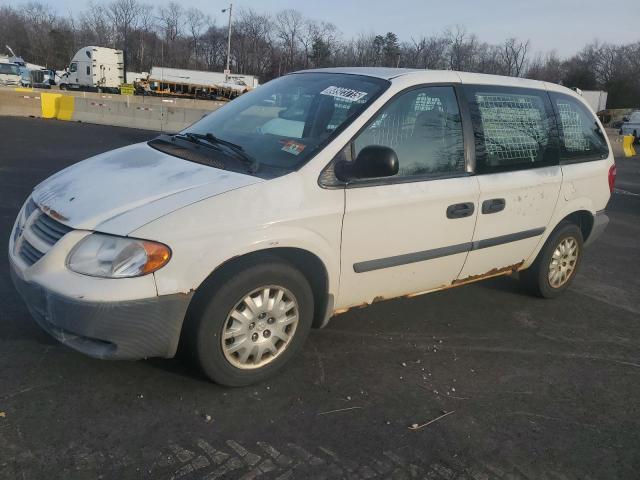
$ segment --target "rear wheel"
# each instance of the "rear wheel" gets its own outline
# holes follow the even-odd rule
[[[222,281],[220,285],[205,287],[199,296],[185,326],[185,340],[192,354],[204,373],[216,383],[229,386],[242,386],[261,381],[271,376],[285,364],[294,355],[304,342],[311,326],[313,314],[313,296],[311,288],[304,275],[288,263],[276,259],[238,270]]]
[[[573,223],[562,222],[550,236],[530,268],[520,273],[520,278],[531,293],[544,298],[555,298],[570,286],[574,278],[582,257],[583,242],[582,233],[579,227]]]

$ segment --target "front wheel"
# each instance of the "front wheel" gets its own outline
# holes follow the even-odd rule
[[[560,224],[547,240],[535,261],[528,269],[520,272],[520,278],[528,289],[535,295],[545,298],[555,298],[567,289],[572,282],[574,278],[582,257],[583,241],[582,232],[576,224],[565,222]]]
[[[286,364],[302,345],[311,327],[314,306],[312,290],[303,274],[288,263],[275,259],[266,262],[238,269],[218,285],[206,286],[199,294],[194,307],[188,318],[184,337],[189,349],[204,373],[216,383],[229,386],[243,386],[265,380]]]

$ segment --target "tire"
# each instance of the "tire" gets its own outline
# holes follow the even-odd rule
[[[582,258],[583,246],[583,239],[581,230],[576,224],[568,222],[562,222],[552,233],[548,238],[533,264],[526,270],[520,272],[520,278],[524,285],[532,294],[544,298],[554,298],[560,295],[570,286],[574,279]],[[558,269],[554,268],[555,272],[551,271],[551,263],[557,248],[560,261],[555,260]],[[575,247],[575,260],[571,253]]]
[[[209,379],[221,385],[236,387],[249,385],[270,378],[293,357],[303,344],[311,327],[314,308],[314,300],[311,288],[304,275],[289,263],[273,258],[260,263],[237,268],[223,278],[202,287],[188,316],[183,335],[184,345],[203,372]],[[272,310],[260,302],[269,288],[269,303],[275,306]],[[292,300],[295,307],[283,311],[274,305],[280,305],[287,309]],[[253,293],[252,301],[253,312],[245,301]],[[292,321],[293,311],[297,311],[297,323]],[[244,345],[242,349],[231,352],[237,345]],[[234,337],[223,340],[224,332]],[[258,347],[265,350],[257,361],[259,353]],[[232,311],[236,318],[242,318],[242,322],[231,318]],[[246,360],[240,357],[246,356],[248,351],[252,352]],[[281,340],[283,336],[289,336],[289,341]],[[282,291],[281,303],[276,303]]]

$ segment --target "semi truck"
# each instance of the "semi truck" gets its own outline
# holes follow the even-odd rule
[[[69,65],[60,77],[59,85],[61,90],[77,90],[113,93],[120,93],[120,87],[126,80],[123,50],[94,46],[88,46],[80,49],[73,57]]]

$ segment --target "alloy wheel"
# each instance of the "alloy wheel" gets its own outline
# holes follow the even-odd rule
[[[236,368],[247,369],[254,369],[263,367],[282,354],[292,341],[299,321],[299,309],[297,300],[289,290],[281,286],[269,285],[254,290],[238,301],[228,315],[223,328],[221,339],[223,352],[226,360]]]

